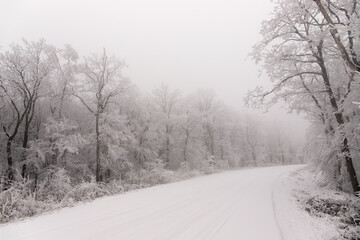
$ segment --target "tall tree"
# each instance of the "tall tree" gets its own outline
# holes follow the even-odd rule
[[[79,67],[80,74],[76,82],[73,87],[73,95],[80,100],[80,101],[95,118],[95,138],[96,152],[95,156],[96,168],[96,180],[98,183],[101,179],[101,140],[100,136],[102,131],[101,126],[101,120],[102,116],[108,109],[114,97],[124,90],[125,86],[124,78],[121,75],[121,70],[124,66],[124,63],[120,61],[114,56],[109,58],[106,53],[105,48],[101,56],[94,54],[84,59],[84,63]]]
[[[251,93],[249,98],[261,103],[267,95],[273,94],[272,104],[281,99],[290,102],[290,106],[300,111],[311,112],[317,112],[325,127],[327,133],[330,134],[335,128],[331,125],[336,124],[336,133],[343,135],[340,145],[342,155],[345,160],[353,189],[356,192],[360,190],[349,147],[348,140],[344,131],[345,118],[344,113],[344,102],[346,102],[350,92],[353,79],[348,77],[338,77],[337,72],[333,70],[338,65],[342,66],[340,55],[334,55],[334,48],[332,40],[326,30],[327,20],[322,17],[322,12],[313,1],[300,0],[296,1],[279,1],[271,20],[264,23],[262,31],[264,40],[254,47],[253,55],[255,59],[264,61],[267,72],[274,83],[274,87],[269,92],[259,88]],[[308,106],[300,103],[304,98],[312,103]]]
[[[28,42],[23,39],[23,44],[11,45],[10,50],[0,55],[1,79],[1,90],[6,99],[9,103],[9,116],[13,115],[8,121],[2,123],[2,127],[7,138],[7,148],[6,146],[8,169],[8,180],[13,180],[14,174],[13,163],[12,144],[20,129],[22,122],[24,127],[23,131],[22,148],[26,149],[28,146],[30,130],[30,125],[33,119],[37,102],[41,95],[41,87],[44,81],[50,74],[54,67],[54,54],[55,48],[47,44],[42,40],[35,42]],[[22,176],[25,177],[26,167],[26,163],[22,164]],[[22,159],[25,161],[24,150]]]
[[[164,159],[166,167],[169,167],[171,154],[172,149],[171,148],[172,136],[171,135],[173,131],[174,125],[173,120],[177,105],[179,101],[180,93],[179,91],[175,90],[172,91],[167,85],[163,84],[158,88],[153,91],[155,102],[164,119],[165,138],[164,143],[164,147],[160,155],[164,155]]]
[[[209,89],[202,89],[197,92],[197,98],[195,104],[196,107],[200,113],[203,128],[204,136],[204,140],[210,154],[210,155],[215,157],[215,135],[216,133],[215,128],[217,111],[219,110],[219,104],[218,100],[214,91]]]

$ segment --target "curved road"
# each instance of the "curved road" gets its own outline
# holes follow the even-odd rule
[[[218,239],[222,240],[233,239],[242,239],[249,240],[253,239],[282,240],[282,234],[277,222],[272,196],[273,186],[278,181],[280,176],[299,168],[298,166],[257,168],[232,171],[195,178],[180,182],[158,186],[150,188],[101,199],[72,208],[67,208],[52,214],[48,214],[21,222],[0,226],[0,239],[13,240],[17,239],[40,240],[52,240],[56,239],[67,240],[83,240],[99,239],[103,240],[136,239],[157,240],[168,239],[203,240]]]

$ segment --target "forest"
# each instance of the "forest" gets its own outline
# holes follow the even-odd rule
[[[247,113],[237,111],[226,105],[212,89],[199,89],[189,93],[184,93],[166,84],[155,86],[151,92],[144,92],[122,73],[128,64],[105,49],[94,49],[96,53],[81,57],[70,44],[59,48],[43,39],[35,41],[24,40],[0,48],[0,202],[1,222],[6,222],[23,216],[30,216],[53,209],[111,194],[235,168],[311,163],[316,170],[322,173],[327,183],[347,192],[356,193],[360,191],[358,179],[360,166],[360,97],[360,56],[360,11],[358,1],[279,0],[270,19],[263,22],[261,32],[262,40],[254,45],[251,56],[255,62],[259,63],[273,84],[273,88],[265,89],[260,86],[250,91],[245,99],[246,106],[267,109],[278,103],[283,103],[289,111],[303,114],[311,123],[305,144],[293,138],[292,133],[279,123],[266,121]]]
[[[124,183],[135,187],[170,182],[178,175],[193,175],[208,174],[218,170],[249,166],[258,166],[295,163],[304,160],[297,152],[299,145],[283,130],[279,124],[262,122],[254,117],[234,111],[224,104],[212,89],[201,89],[191,94],[186,95],[163,84],[154,88],[152,93],[143,93],[128,79],[121,74],[126,63],[113,56],[108,56],[105,49],[99,54],[92,54],[81,60],[75,50],[69,44],[60,49],[49,44],[44,40],[29,42],[24,40],[20,43],[11,45],[0,54],[1,90],[1,124],[2,128],[0,149],[1,155],[1,201],[4,220],[12,218],[22,206],[18,198],[29,200],[50,203],[76,198],[88,198],[91,191],[110,192],[122,191]],[[77,192],[71,194],[70,188]]]

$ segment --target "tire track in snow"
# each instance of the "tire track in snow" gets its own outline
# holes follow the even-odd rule
[[[281,239],[281,240],[285,240],[284,235],[279,222],[276,210],[276,205],[274,196],[274,192],[275,188],[273,184],[271,195],[271,196],[273,211],[275,222],[277,226]],[[278,178],[282,177],[285,174],[281,174]]]

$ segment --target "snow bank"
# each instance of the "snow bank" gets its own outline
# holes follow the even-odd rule
[[[283,239],[290,240],[318,240],[359,239],[357,238],[347,238],[339,227],[339,221],[335,220],[333,216],[326,214],[318,215],[310,214],[306,205],[309,200],[315,197],[317,199],[336,199],[340,200],[349,197],[346,193],[340,192],[322,187],[317,184],[316,174],[308,168],[303,168],[301,170],[282,176],[274,186],[273,198],[274,200],[274,207],[277,219],[283,235]]]

